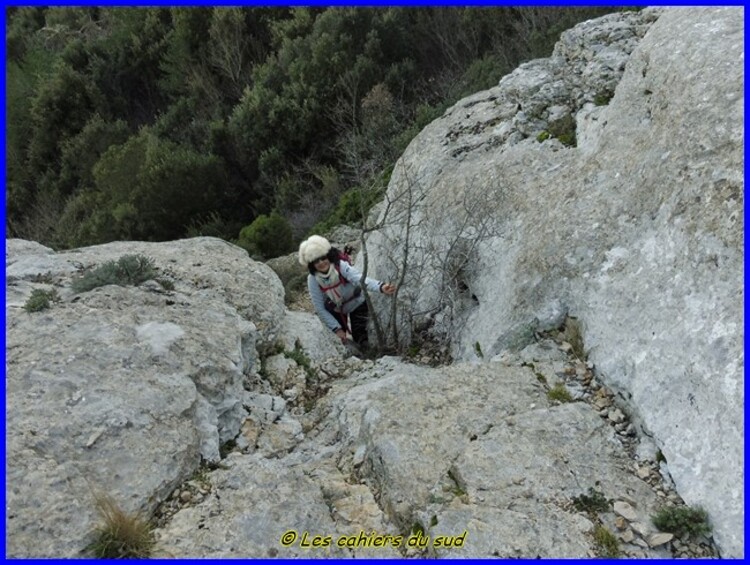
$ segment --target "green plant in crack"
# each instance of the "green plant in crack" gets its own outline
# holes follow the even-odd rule
[[[137,285],[147,280],[154,279],[156,273],[152,259],[141,255],[125,255],[116,261],[108,261],[72,282],[71,288],[76,294],[88,291],[106,285],[118,285],[122,286]]]
[[[480,343],[477,341],[474,346],[475,351],[476,355],[480,358],[484,358],[484,355],[482,351]]]
[[[453,484],[451,485],[450,491],[455,497],[460,498],[465,497],[468,493],[462,488],[458,479],[452,469],[449,469],[447,473],[448,477]]]
[[[208,463],[202,462],[198,468],[194,472],[190,480],[198,483],[204,487],[210,489],[211,485],[210,476],[210,472],[216,468],[215,464],[213,465]]]
[[[597,106],[604,106],[609,104],[614,95],[614,93],[610,91],[603,91],[599,93],[594,97],[594,104]]]
[[[576,509],[581,512],[593,513],[609,511],[609,503],[603,493],[590,486],[588,490],[589,495],[583,494],[573,498],[573,504]]]
[[[612,558],[616,558],[621,556],[621,552],[617,538],[608,529],[601,525],[597,525],[594,529],[594,536],[595,550],[598,556]]]
[[[222,459],[226,458],[230,453],[236,449],[237,443],[235,439],[230,439],[225,442],[219,446],[219,452]]]
[[[562,332],[562,336],[565,341],[571,345],[573,355],[581,361],[586,361],[587,357],[584,346],[582,326],[578,319],[571,317],[567,317],[565,321],[564,328]]]
[[[569,391],[565,387],[562,383],[557,383],[554,387],[550,389],[547,393],[548,398],[552,401],[556,401],[562,403],[568,403],[574,401]]]
[[[679,537],[688,534],[692,536],[706,535],[710,533],[712,528],[708,520],[708,514],[702,507],[677,506],[663,508],[652,517],[653,524],[661,531],[672,533]]]
[[[294,351],[284,351],[283,355],[289,359],[293,360],[299,366],[303,368],[309,382],[317,378],[317,372],[312,368],[310,359],[298,343],[296,343]]]
[[[51,302],[60,302],[60,297],[55,289],[50,290],[34,289],[23,307],[28,313],[36,312],[50,308]]]
[[[549,125],[549,134],[559,140],[564,145],[570,147],[574,147],[577,145],[576,136],[576,122],[572,115],[568,114]]]
[[[411,528],[410,533],[415,536],[417,535],[422,536],[424,535],[424,528],[422,524],[418,521],[416,521],[412,524]]]
[[[175,290],[175,287],[174,282],[169,279],[163,277],[161,278],[156,279],[159,284],[167,291],[171,291]]]

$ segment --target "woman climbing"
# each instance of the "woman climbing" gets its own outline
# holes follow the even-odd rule
[[[347,261],[348,255],[340,256],[340,251],[331,245],[327,239],[314,234],[301,243],[299,249],[299,263],[308,268],[309,273],[307,281],[311,299],[317,314],[323,324],[335,333],[342,343],[347,344],[347,333],[349,329],[354,342],[361,351],[365,352],[368,346],[367,324],[369,316],[368,306],[359,283],[363,275]],[[368,277],[365,280],[367,289],[372,292],[380,292],[387,295],[393,295],[398,287],[389,283],[383,283]],[[347,316],[351,322],[351,327],[347,322]]]

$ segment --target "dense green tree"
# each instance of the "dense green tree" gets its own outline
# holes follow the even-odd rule
[[[489,87],[524,60],[547,55],[562,29],[612,9],[508,7],[498,8],[292,8],[185,7],[173,8],[63,7],[21,8],[6,10],[7,233],[62,247],[129,238],[157,240],[193,233],[210,233],[234,240],[240,228],[273,211],[291,221],[295,238],[329,214],[349,218],[352,206],[336,206],[351,187],[379,194],[399,153],[419,130],[462,96]]]
[[[18,8],[10,7],[6,11],[6,54],[8,61],[18,64],[22,63],[26,55],[29,44],[34,39],[36,32],[44,26],[45,20],[45,9],[36,7],[22,7]]]
[[[163,240],[181,237],[191,222],[211,211],[224,184],[222,160],[215,156],[198,154],[193,150],[159,138],[145,128],[123,144],[111,147],[94,166],[93,172],[98,193],[96,217],[89,228],[97,238]]]
[[[124,121],[107,122],[96,113],[76,135],[68,138],[61,143],[60,170],[58,186],[60,191],[63,195],[70,195],[79,190],[86,190],[92,188],[95,184],[93,173],[94,166],[103,154],[112,146],[124,143],[129,138],[129,130]]]
[[[288,253],[294,249],[294,243],[291,225],[286,219],[274,210],[270,215],[260,215],[253,222],[240,231],[238,244],[244,248],[252,255],[267,258],[276,257]]]

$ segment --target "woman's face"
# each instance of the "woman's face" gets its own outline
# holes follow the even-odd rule
[[[330,262],[327,257],[323,257],[315,260],[313,264],[314,268],[321,273],[325,273],[329,270],[330,266]]]

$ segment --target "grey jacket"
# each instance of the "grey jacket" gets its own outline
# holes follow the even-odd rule
[[[362,274],[347,262],[342,260],[339,263],[340,276],[345,280],[340,287],[344,301],[341,309],[343,314],[348,314],[365,302],[364,294],[355,295],[358,289]],[[309,274],[307,281],[309,291],[313,305],[319,318],[330,330],[335,331],[341,328],[341,324],[325,307],[325,294],[321,289],[314,275]],[[365,282],[368,290],[372,292],[380,292],[382,284],[380,281],[367,277]]]

